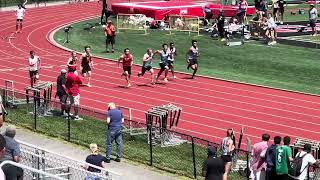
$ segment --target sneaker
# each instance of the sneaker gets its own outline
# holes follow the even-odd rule
[[[226,39],[224,38],[222,38],[221,41],[226,41]]]
[[[75,116],[74,120],[78,121],[79,120],[84,120],[78,116]]]
[[[283,21],[280,21],[281,26],[283,23]]]
[[[88,87],[92,87],[92,85],[88,84],[87,85]]]
[[[116,51],[114,50],[110,51],[113,53]]]
[[[137,76],[139,77],[143,74],[140,73],[139,72]]]
[[[167,78],[164,78],[164,81],[167,82],[168,82]]]
[[[106,161],[106,163],[110,163],[110,159],[106,159],[105,163]]]
[[[120,158],[116,158],[115,161],[117,162],[121,162],[121,159]]]
[[[127,87],[131,87],[131,83],[128,83]]]
[[[178,77],[174,76],[172,77],[175,79]]]
[[[109,53],[111,51],[107,50],[106,49],[106,53]]]
[[[151,85],[155,85],[155,81],[154,83],[152,80]]]

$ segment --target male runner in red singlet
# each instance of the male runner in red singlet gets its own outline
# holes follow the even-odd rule
[[[120,56],[120,57],[118,61],[118,66],[119,68],[119,64],[122,63],[123,67],[123,72],[122,76],[125,76],[127,82],[127,86],[128,88],[131,87],[131,79],[130,81],[131,73],[131,68],[133,64],[133,57],[128,48],[127,48],[125,49],[124,50],[124,54]]]
[[[90,87],[91,87],[91,83],[90,85],[91,79],[91,74],[92,76],[91,70],[93,69],[93,65],[92,54],[90,52],[91,49],[90,46],[85,46],[85,52],[82,54],[81,59],[81,75],[84,77],[88,77],[88,81],[87,86]]]
[[[76,52],[74,51],[71,52],[71,57],[69,58],[67,63],[68,71],[68,72],[72,72],[71,71],[75,73],[76,74],[77,74],[76,72],[78,59],[77,56]]]

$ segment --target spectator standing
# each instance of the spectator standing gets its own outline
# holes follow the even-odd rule
[[[5,153],[6,142],[3,136],[0,134],[0,159],[2,159]],[[0,180],[4,180],[6,179],[3,171],[1,167],[0,169]]]
[[[108,53],[110,52],[109,49],[109,44],[111,44],[112,51],[111,52],[114,53],[115,37],[116,36],[115,33],[116,29],[115,31],[115,27],[110,19],[109,21],[108,19],[107,24],[104,31],[105,31],[106,41],[106,52]]]
[[[245,22],[246,17],[246,13],[248,6],[248,4],[246,0],[240,0],[239,5],[239,9],[237,15],[239,19],[238,19],[240,24],[244,24]]]
[[[316,26],[317,18],[318,14],[317,9],[316,9],[314,4],[310,4],[309,15],[309,21],[310,27],[311,27],[313,32],[313,36],[316,36],[317,35],[317,31]]]
[[[112,149],[112,144],[114,140],[115,140],[117,147],[117,157],[115,160],[116,162],[120,162],[121,161],[122,153],[122,125],[124,122],[124,118],[122,112],[118,109],[117,109],[115,104],[114,103],[110,103],[108,104],[107,121],[107,125],[108,123],[107,129],[107,133],[106,152],[106,158],[107,158],[106,162],[109,163],[110,163],[110,157]]]
[[[1,162],[6,161],[6,160],[13,161],[17,163],[21,162],[21,154],[20,145],[14,138],[16,134],[16,129],[14,126],[10,126],[6,128],[6,129],[4,137],[6,142],[5,153],[3,157],[1,158]],[[19,167],[13,166],[9,164],[6,165],[2,167],[2,168],[6,177],[6,180],[22,180],[23,178],[23,169],[22,169]]]
[[[297,152],[296,158],[302,158],[301,171],[300,169],[301,174],[300,175],[296,177],[289,175],[290,178],[288,179],[303,180],[307,179],[307,173],[309,165],[319,166],[320,165],[320,161],[317,162],[316,160],[310,152],[311,152],[311,145],[309,144],[305,144],[302,151],[298,153]]]
[[[60,74],[57,79],[57,87],[56,96],[58,96],[61,104],[61,114],[62,116],[66,116],[67,115],[66,110],[66,105],[68,94],[67,96],[66,85],[66,75],[67,71],[64,69],[62,69]]]
[[[228,175],[231,169],[232,163],[232,154],[235,149],[234,141],[232,139],[233,130],[232,129],[228,129],[227,131],[227,135],[222,141],[221,145],[222,153],[223,153],[221,157],[225,164],[225,171],[223,176],[223,180],[227,180],[228,179]]]
[[[277,29],[276,31],[277,26],[271,13],[269,13],[268,16],[267,25],[266,36],[269,41],[268,40],[268,45],[273,45],[277,43],[276,41],[277,35]]]
[[[86,163],[94,165],[98,167],[105,168],[105,166],[104,162],[108,161],[107,160],[106,157],[102,156],[99,152],[99,150],[97,144],[90,144],[89,148],[90,146],[91,153],[90,155],[86,157]],[[92,172],[92,174],[86,176],[85,179],[86,180],[97,180],[96,174],[102,173],[101,172],[101,170],[90,166],[91,165],[87,165],[83,168],[86,169],[88,171]]]
[[[266,168],[265,156],[268,146],[268,142],[270,138],[270,135],[268,134],[263,134],[262,137],[262,141],[253,145],[252,154],[251,153],[252,158],[251,169],[253,173],[253,180],[265,180],[266,176]]]
[[[289,148],[291,138],[289,136],[285,136],[283,140],[284,144],[285,145],[279,146],[277,146],[276,151],[276,179],[279,180],[288,180],[288,172],[290,164],[290,161],[293,161],[292,155],[292,151],[290,147]]]
[[[204,22],[204,26],[210,25],[210,22],[213,16],[212,10],[207,6],[206,5],[203,9],[203,10],[205,17]]]
[[[218,20],[217,25],[218,30],[221,41],[225,41],[226,40],[225,37],[225,31],[224,27],[225,23],[225,18],[222,12],[220,12],[218,16]]]
[[[216,150],[213,146],[209,146],[208,149],[208,158],[204,161],[202,171],[202,176],[206,177],[205,178],[205,180],[221,180],[223,179],[223,175],[225,171],[224,168],[224,163],[222,159],[217,157],[216,154]]]
[[[16,14],[16,33],[22,33],[23,19],[25,14],[25,10],[23,6],[20,4],[19,4],[17,9],[15,10]]]
[[[82,82],[78,75],[75,74],[73,70],[71,70],[68,74],[67,72],[66,81],[66,89],[70,100],[70,104],[67,109],[68,117],[70,117],[70,111],[72,106],[74,106],[75,117],[73,118],[76,120],[81,120],[81,119],[78,114],[78,109],[80,102],[80,90],[79,86],[83,83]]]
[[[284,14],[284,10],[286,9],[284,9],[286,2],[285,0],[278,0],[279,9],[278,10],[278,19],[276,20],[280,20],[280,24],[283,24]]]
[[[110,15],[112,14],[111,11],[108,10],[107,0],[102,0],[102,5],[101,18],[101,22],[100,20],[101,24],[105,24],[105,23]],[[106,21],[103,21],[104,15],[106,16]],[[99,0],[98,2],[100,2]]]
[[[6,115],[7,113],[3,105],[2,97],[0,94],[0,129],[3,125],[3,115]]]
[[[278,17],[279,7],[279,1],[277,0],[273,0],[272,4],[273,12],[273,18],[276,20],[274,21],[279,21]]]
[[[274,139],[274,144],[273,144],[269,147],[268,148],[266,152],[266,161],[267,167],[266,176],[266,180],[275,180],[276,176],[276,163],[277,147],[280,146],[281,141],[281,137],[279,136],[275,136]]]

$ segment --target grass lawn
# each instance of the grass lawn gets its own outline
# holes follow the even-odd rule
[[[12,123],[24,128],[30,129],[50,136],[66,139],[67,137],[67,120],[58,116],[44,117],[38,117],[37,122],[37,130],[34,129],[34,121],[33,116],[28,112],[32,111],[32,103],[29,106],[25,105],[21,105],[15,108],[7,108],[9,114],[6,118],[6,122]],[[153,146],[153,166],[166,171],[189,177],[193,177],[192,147],[190,143],[185,143],[179,146],[161,148],[160,146]],[[84,120],[80,121],[71,121],[71,142],[87,147],[91,143],[97,143],[101,151],[105,152],[106,123],[102,121],[91,117],[93,114],[89,117],[83,116]],[[149,146],[146,135],[139,135],[132,138],[126,132],[123,137],[123,154],[125,158],[145,164],[149,164],[150,159]],[[202,176],[200,175],[203,161],[206,157],[206,143],[198,139],[195,139],[195,143],[200,144],[195,146],[196,164],[198,180]],[[246,179],[235,172],[230,175],[230,180],[239,180]],[[245,156],[241,156],[240,159],[245,159]],[[115,152],[115,147],[113,147],[113,152]]]
[[[141,64],[141,59],[147,48],[160,49],[162,43],[175,42],[178,54],[176,58],[175,67],[177,71],[188,72],[185,63],[185,53],[190,46],[192,39],[197,39],[201,56],[199,63],[199,74],[220,78],[274,87],[317,94],[320,94],[319,88],[320,83],[317,79],[320,68],[319,54],[320,50],[278,44],[271,47],[256,41],[246,43],[242,46],[227,47],[222,42],[214,40],[207,36],[189,36],[184,33],[176,33],[173,35],[167,35],[167,32],[161,31],[151,32],[147,35],[143,35],[143,32],[133,31],[127,31],[118,33],[116,39],[116,53],[112,54],[105,53],[105,39],[102,28],[97,27],[89,33],[83,29],[88,22],[94,23],[99,21],[95,19],[75,24],[70,34],[71,43],[64,44],[64,46],[79,51],[83,51],[84,44],[92,46],[92,53],[95,55],[113,59],[117,59],[125,47],[131,48],[136,64]],[[65,35],[62,29],[56,33],[54,37],[57,42],[63,44]],[[156,56],[155,61],[158,61]]]

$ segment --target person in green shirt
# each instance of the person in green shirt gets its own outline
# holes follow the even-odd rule
[[[292,155],[292,151],[290,147],[289,147],[291,139],[289,136],[287,136],[283,138],[284,145],[280,146],[277,146],[276,151],[276,172],[277,180],[288,180],[288,170],[290,165],[290,161],[293,161]]]

